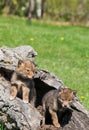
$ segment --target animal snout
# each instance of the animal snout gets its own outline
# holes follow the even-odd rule
[[[64,108],[68,108],[69,107],[69,103],[66,101],[65,102],[64,101],[62,105]]]
[[[30,72],[28,76],[30,78],[34,78],[34,73],[32,72]]]
[[[67,105],[64,105],[64,108],[67,108]]]

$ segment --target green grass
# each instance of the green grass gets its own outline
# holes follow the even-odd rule
[[[10,47],[14,47],[22,45],[30,45],[37,51],[38,55],[35,60],[35,61],[38,65],[38,67],[44,69],[48,70],[53,73],[57,76],[63,81],[65,85],[73,89],[77,90],[77,94],[80,99],[83,103],[85,107],[89,110],[89,28],[85,27],[75,26],[62,26],[46,24],[35,21],[31,23],[28,22],[25,18],[7,17],[0,16],[0,46],[6,45]]]

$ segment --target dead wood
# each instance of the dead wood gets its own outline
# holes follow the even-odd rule
[[[9,97],[10,95],[10,88],[9,90],[10,84],[6,81],[3,82],[6,84],[1,83],[0,86],[0,117],[1,121],[5,123],[5,124],[8,129],[23,130],[36,130],[37,127],[40,126],[41,115],[38,112],[38,111],[29,104],[22,103],[24,102],[18,98],[14,99],[16,100],[10,101]]]
[[[3,122],[7,129],[24,130],[58,130],[58,128],[56,128],[52,125],[50,117],[48,115],[47,117],[45,126],[40,126],[40,125],[42,118],[41,114],[42,110],[41,102],[43,95],[47,92],[52,89],[56,89],[64,87],[66,87],[62,81],[57,77],[53,74],[45,70],[39,69],[37,68],[36,74],[34,78],[35,85],[37,93],[36,108],[33,108],[30,104],[24,104],[22,100],[21,99],[17,97],[15,100],[11,101],[9,100],[10,88],[10,79],[12,74],[16,67],[17,63],[19,59],[29,59],[33,61],[34,61],[34,58],[37,54],[32,47],[28,46],[22,46],[15,48],[1,47],[0,50],[0,73],[4,74],[4,78],[0,78],[0,121]],[[79,100],[78,97],[75,97],[75,100],[72,105],[70,110],[68,109],[63,113],[61,115],[60,120],[59,118],[62,128],[59,129],[61,130],[75,130],[73,129],[80,130],[89,130],[89,112],[87,111]]]

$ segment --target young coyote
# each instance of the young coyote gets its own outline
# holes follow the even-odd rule
[[[30,100],[30,102],[33,106],[35,105],[36,95],[36,91],[34,85],[33,77],[34,75],[35,65],[29,60],[19,60],[18,63],[18,65],[15,71],[12,75],[11,82],[11,89],[10,96],[10,100],[13,100],[17,95],[17,93],[21,93],[22,94],[22,98],[24,102],[24,103],[28,103]]]
[[[53,125],[57,127],[60,127],[60,125],[58,121],[58,117],[57,112],[59,112],[66,108],[69,108],[71,104],[73,99],[74,99],[76,93],[75,91],[68,88],[61,88],[63,89],[56,90],[52,90],[45,94],[42,100],[43,114],[44,117],[43,124],[45,123],[46,110],[48,110],[49,114],[50,113]]]

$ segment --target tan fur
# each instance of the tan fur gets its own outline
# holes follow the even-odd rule
[[[35,66],[30,60],[26,60],[22,61],[20,60],[18,63],[18,65],[15,72],[13,74],[11,80],[12,87],[11,88],[10,99],[12,100],[18,95],[16,94],[22,90],[22,98],[24,102],[24,103],[28,103],[29,101],[29,96],[31,99],[32,101],[33,99],[32,106],[35,102],[36,94],[35,86],[34,88],[34,82],[32,78],[34,75]],[[30,92],[32,95],[30,96]]]
[[[16,69],[17,74],[19,74],[23,76],[25,79],[25,77],[28,78],[32,78],[34,75],[35,66],[30,60],[26,60],[22,61],[20,60],[18,63],[18,67]]]
[[[68,88],[63,88],[65,89],[57,90],[52,90],[45,94],[42,100],[43,112],[44,119],[43,122],[44,125],[45,121],[45,116],[46,110],[48,110],[51,116],[53,125],[57,127],[60,127],[60,125],[58,121],[58,117],[57,113],[58,111],[62,111],[63,109],[68,108],[70,107],[71,103],[73,100],[75,96],[75,91],[72,90]]]

